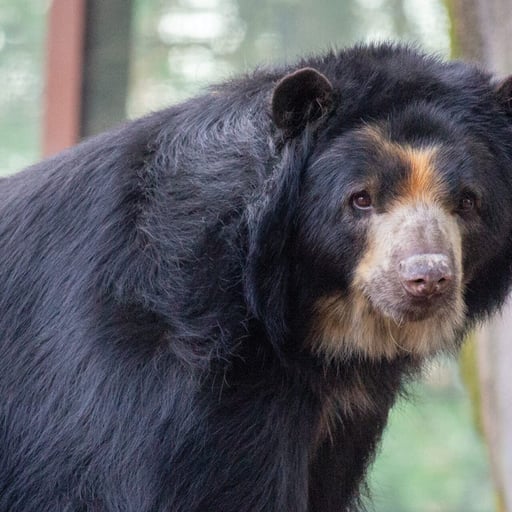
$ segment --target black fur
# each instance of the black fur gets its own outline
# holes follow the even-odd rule
[[[452,181],[470,180],[489,201],[474,236],[466,242],[464,255],[472,274],[466,295],[468,327],[500,305],[509,287],[512,246],[512,137],[509,93],[499,96],[489,75],[462,63],[443,63],[406,48],[383,46],[358,48],[305,61],[287,69],[262,72],[223,85],[202,96],[103,134],[0,182],[0,512],[114,511],[123,512],[330,512],[356,509],[364,474],[386,422],[387,414],[406,377],[416,372],[421,362],[406,354],[393,360],[371,361],[362,357],[330,362],[309,350],[306,337],[314,298],[348,287],[353,267],[364,249],[356,228],[338,220],[336,193],[342,198],[352,170],[345,161],[337,176],[307,164],[329,150],[336,138],[366,123],[393,118],[408,136],[450,138],[476,147],[473,160],[457,157],[458,146],[445,156]],[[355,385],[359,382],[374,406],[335,411],[336,421],[327,434],[319,435],[327,402]],[[327,78],[309,82],[301,103],[299,91],[282,87],[283,76],[307,66]],[[438,128],[415,122],[410,109],[428,110],[440,119]],[[288,97],[273,96],[277,83]]]

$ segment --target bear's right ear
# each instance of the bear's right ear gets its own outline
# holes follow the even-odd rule
[[[275,87],[272,98],[272,117],[276,126],[282,130],[287,136],[292,137],[301,132],[307,124],[318,119],[327,112],[332,102],[333,88],[329,80],[320,72],[312,68],[302,68],[282,78]]]

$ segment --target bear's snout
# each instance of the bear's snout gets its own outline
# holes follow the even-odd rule
[[[398,273],[401,285],[410,296],[421,298],[429,298],[440,295],[450,291],[454,285],[454,269],[450,257],[444,254],[415,254],[399,261],[398,266]]]

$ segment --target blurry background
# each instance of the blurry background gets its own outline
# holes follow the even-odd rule
[[[364,41],[389,39],[413,42],[446,58],[452,52],[450,16],[444,1],[430,0],[132,0],[113,0],[102,2],[90,0],[88,33],[84,44],[92,56],[85,64],[82,79],[83,102],[80,106],[80,137],[108,127],[126,117],[135,117],[189,97],[206,85],[252,68],[295,59],[297,55]],[[455,362],[441,361],[429,368],[423,381],[410,389],[411,400],[396,405],[370,480],[374,502],[369,508],[378,512],[486,512],[494,510],[494,496],[486,450],[473,420],[470,402],[460,381],[459,368]],[[0,0],[0,175],[11,173],[42,157],[47,97],[46,76],[58,81],[66,79],[58,62],[47,68],[49,13],[53,3],[47,0]],[[56,41],[61,48],[67,43]]]
[[[127,90],[109,91],[104,96],[105,107],[120,97],[127,109],[121,113],[132,117],[166,106],[194,94],[207,84],[218,81],[257,66],[292,60],[298,55],[368,40],[397,39],[416,42],[426,49],[447,56],[450,51],[448,14],[442,1],[431,0],[132,0],[99,2],[90,2],[93,7],[91,27],[101,44],[102,29],[111,33],[107,43],[97,51],[111,61],[112,44],[120,51],[119,41],[128,45],[126,57],[129,73]],[[12,172],[36,160],[41,153],[43,103],[47,25],[51,0],[0,0],[0,173]],[[116,76],[108,65],[97,80],[109,81],[119,89],[119,66]],[[107,127],[119,119],[107,119],[102,123]],[[58,67],[51,72],[57,76],[61,71]],[[125,32],[131,30],[130,38]]]

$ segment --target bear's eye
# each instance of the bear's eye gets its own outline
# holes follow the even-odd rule
[[[459,211],[464,212],[469,212],[475,209],[477,204],[477,202],[476,198],[472,193],[468,192],[466,192],[460,199],[458,207]]]
[[[365,190],[353,194],[351,202],[353,206],[357,209],[364,210],[369,210],[372,206],[372,200],[370,194]]]

